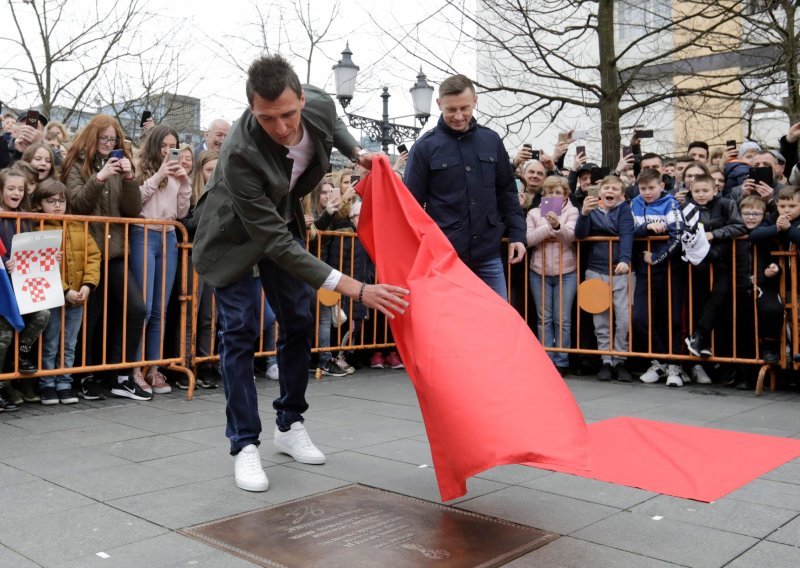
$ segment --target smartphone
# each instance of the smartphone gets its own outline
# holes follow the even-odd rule
[[[169,151],[168,157],[168,161],[179,161],[180,149],[176,148],[170,148]]]
[[[330,190],[329,196],[329,200],[331,200],[335,198],[341,198],[341,192],[340,188],[334,187]]]
[[[632,144],[631,146],[631,150],[634,155],[639,155],[642,153],[641,150],[641,145],[639,144]]]
[[[772,168],[768,166],[762,167],[752,167],[749,169],[748,178],[751,179],[757,183],[759,182],[763,182],[770,186],[772,186],[774,182],[773,176],[773,172]]]
[[[567,141],[567,133],[559,133],[558,136],[558,143],[566,143]]]
[[[572,137],[575,140],[588,138],[588,131],[586,130],[573,130]]]
[[[401,154],[408,151],[407,147],[405,144],[401,144],[397,146],[397,150],[398,154]]]
[[[530,149],[528,150],[532,149],[532,148],[531,144],[527,143],[524,143],[523,146],[523,148]]]
[[[360,181],[361,177],[357,175],[351,175],[351,177],[350,186],[353,187]]]
[[[576,149],[576,155],[578,155],[583,154],[585,157],[586,153],[586,149],[585,146],[577,146]]]
[[[540,210],[541,216],[544,217],[550,212],[555,213],[558,217],[562,213],[563,207],[563,197],[557,196],[551,197],[543,197],[541,201]]]
[[[588,196],[591,197],[599,198],[599,194],[600,186],[598,185],[593,185],[588,188],[587,193]]]
[[[650,129],[646,130],[640,130],[636,131],[637,138],[641,139],[648,138],[653,138],[654,134],[654,131]]]
[[[736,140],[727,140],[725,144],[727,148],[735,149],[737,147],[737,143]]]
[[[39,112],[35,110],[28,110],[26,116],[25,124],[34,128],[38,128],[39,118]]]
[[[532,159],[535,160],[539,160],[540,158],[540,150],[532,150]]]
[[[624,146],[623,145],[622,150],[623,157],[626,157],[633,154],[633,151],[631,146]]]
[[[111,158],[123,159],[125,156],[124,150],[120,149],[114,149],[116,150],[112,150],[109,156]]]
[[[595,167],[591,169],[591,182],[593,185],[596,184],[606,177],[609,173],[610,169],[605,167]]]
[[[143,127],[144,123],[151,118],[152,118],[152,112],[148,110],[146,110],[142,112],[142,114],[140,122],[140,127]]]

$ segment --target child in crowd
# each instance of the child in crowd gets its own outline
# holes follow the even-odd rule
[[[748,241],[735,241],[737,266],[736,279],[736,310],[735,314],[737,346],[736,358],[751,358],[756,356],[754,332],[757,328],[761,356],[767,364],[777,364],[779,360],[780,336],[784,319],[784,306],[780,294],[780,260],[771,254],[779,249],[777,226],[768,219],[766,203],[760,197],[751,195],[743,198],[740,204],[740,213],[749,236]],[[753,387],[753,370],[748,366],[742,365],[735,369],[735,389],[748,390]],[[757,327],[754,321],[754,301],[757,314]]]
[[[23,315],[25,327],[19,334],[18,371],[22,374],[34,374],[38,369],[35,360],[36,355],[33,351],[33,345],[48,324],[50,313],[47,309]],[[29,198],[26,192],[27,179],[17,168],[13,167],[0,171],[0,210],[8,212],[21,212],[30,211]],[[0,240],[7,252],[2,259],[9,274],[15,270],[15,263],[11,257],[12,239],[15,234],[32,231],[30,221],[8,218],[0,218]],[[4,386],[8,398],[16,404],[23,402],[39,402],[41,398],[36,394],[34,384],[28,379],[13,381],[13,386],[19,386],[19,393],[7,383]],[[4,318],[0,318],[0,370],[4,367],[7,353],[14,340],[14,328]]]
[[[572,306],[577,292],[577,272],[574,229],[579,213],[569,200],[570,191],[566,177],[550,176],[544,180],[540,205],[530,210],[527,215],[527,246],[533,247],[529,270],[530,290],[537,312],[539,337],[543,347],[570,348]],[[562,375],[566,375],[569,365],[568,353],[548,352],[550,359]],[[543,204],[553,209],[543,214]]]
[[[691,186],[691,193],[681,209],[687,232],[691,230],[704,232],[703,238],[710,244],[704,257],[689,258],[692,264],[692,289],[694,326],[691,335],[684,340],[690,353],[698,357],[709,357],[713,354],[710,347],[711,332],[718,323],[728,300],[731,289],[731,264],[732,240],[745,233],[745,228],[736,206],[732,201],[720,195],[713,178],[705,173],[694,176]],[[698,383],[707,384],[711,382],[701,365],[693,365],[692,376]]]
[[[631,206],[634,222],[634,237],[641,237],[665,235],[668,239],[648,241],[642,246],[637,246],[634,262],[636,277],[633,307],[633,319],[634,339],[638,343],[636,351],[677,354],[682,351],[682,315],[685,287],[685,265],[674,257],[680,249],[680,239],[683,227],[679,204],[675,198],[664,190],[664,183],[659,171],[647,168],[640,173],[637,179],[639,194],[632,201]],[[654,359],[651,366],[639,379],[646,383],[654,383],[666,375],[667,386],[682,386],[681,367],[675,364],[665,365]]]
[[[611,285],[614,316],[614,330],[613,351],[624,352],[629,350],[630,307],[629,275],[632,280],[631,286],[635,285],[635,276],[630,273],[633,244],[634,225],[629,204],[625,200],[625,185],[618,176],[607,176],[600,182],[599,197],[590,196],[585,199],[575,229],[575,235],[579,240],[591,236],[618,237],[610,249],[607,242],[588,242],[588,261],[585,279],[599,279]],[[629,382],[633,379],[625,366],[626,357],[602,355],[603,365],[597,375],[598,380],[607,381],[614,377],[621,382]],[[599,350],[612,351],[610,313],[606,311],[592,316]],[[608,269],[614,271],[611,276]]]
[[[57,360],[62,334],[62,307],[50,309],[50,319],[43,336],[42,365],[44,369],[71,368],[74,362],[75,348],[83,319],[84,307],[91,293],[100,281],[101,253],[90,233],[85,228],[83,223],[54,220],[42,222],[42,230],[63,230],[62,254],[63,258],[62,270],[65,299],[62,358]],[[47,179],[40,182],[32,197],[32,210],[62,216],[68,212],[66,185],[54,179]],[[78,397],[73,388],[72,377],[68,374],[39,378],[39,392],[43,405],[78,403]]]
[[[55,163],[56,157],[51,147],[42,143],[37,143],[29,146],[22,155],[22,160],[30,164],[36,169],[38,176],[38,183],[55,177]]]

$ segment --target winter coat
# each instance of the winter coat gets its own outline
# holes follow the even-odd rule
[[[527,230],[526,234],[527,246],[533,247],[530,262],[530,269],[538,274],[548,276],[571,273],[576,270],[575,225],[580,212],[566,199],[559,218],[560,226],[558,230],[554,230],[546,218],[541,216],[541,208],[537,207],[530,210],[527,216]],[[543,242],[552,239],[556,241]]]

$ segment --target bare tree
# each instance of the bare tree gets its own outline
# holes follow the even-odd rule
[[[6,53],[18,52],[20,57],[11,59],[0,68],[24,88],[23,96],[37,99],[46,114],[50,114],[52,107],[59,105],[66,109],[64,120],[69,120],[73,114],[85,109],[98,95],[98,83],[105,73],[115,69],[119,63],[145,57],[164,46],[155,42],[146,46],[137,41],[137,36],[144,26],[153,20],[153,15],[146,11],[143,0],[132,0],[122,3],[109,3],[97,1],[92,4],[87,3],[88,10],[76,9],[75,3],[67,0],[28,0],[22,4],[8,0],[11,21],[5,28],[14,33],[0,39],[6,44]]]
[[[446,9],[437,6],[438,29],[459,30],[458,41],[475,46],[478,62],[477,85],[483,93],[496,98],[495,117],[502,120],[509,132],[534,120],[541,122],[544,117],[551,125],[571,111],[596,112],[600,120],[603,165],[614,165],[620,156],[621,127],[637,125],[650,110],[675,99],[703,93],[707,96],[724,93],[739,80],[739,72],[709,72],[685,62],[697,49],[705,49],[716,32],[726,26],[725,9],[717,2],[693,2],[691,11],[673,10],[672,0],[476,0],[447,0]],[[432,42],[407,41],[419,34],[410,29],[396,41],[412,54],[446,74],[456,73],[443,49],[426,49]]]

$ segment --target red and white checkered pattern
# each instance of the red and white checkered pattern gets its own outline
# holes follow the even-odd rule
[[[29,292],[32,303],[39,303],[46,300],[45,290],[50,288],[51,286],[45,277],[37,277],[25,279],[22,288],[22,292]]]
[[[14,253],[15,270],[19,271],[19,274],[26,275],[31,273],[31,263],[37,261],[37,251],[27,250],[19,251]]]
[[[56,256],[59,251],[58,248],[49,247],[49,248],[40,249],[39,252],[38,260],[41,272],[49,272],[54,269],[56,262]],[[36,261],[35,256],[32,260]]]

